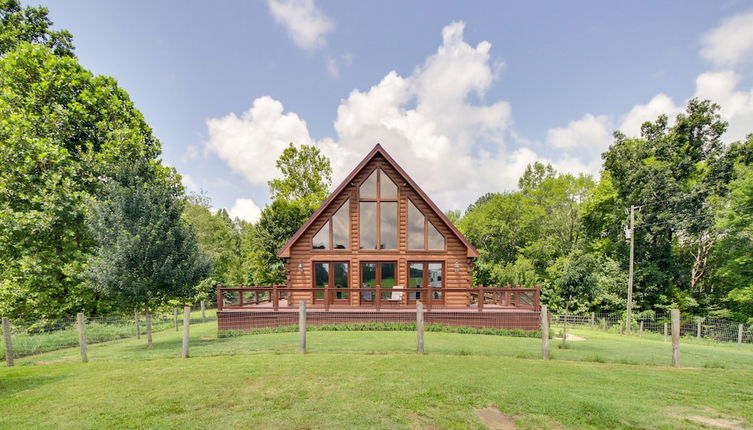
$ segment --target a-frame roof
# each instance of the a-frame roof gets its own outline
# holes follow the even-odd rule
[[[331,203],[343,192],[346,187],[361,170],[379,153],[398,173],[419,195],[429,206],[433,211],[467,248],[467,256],[474,258],[479,256],[479,252],[468,240],[415,182],[395,161],[384,149],[380,144],[377,144],[355,168],[340,184],[320,206],[284,245],[278,253],[278,257],[287,258],[290,256],[290,248]]]

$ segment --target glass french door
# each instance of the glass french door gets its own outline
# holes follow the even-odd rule
[[[381,289],[381,299],[383,303],[393,301],[401,302],[403,291],[384,291],[387,290],[392,290],[395,284],[396,262],[365,262],[361,264],[361,288],[376,288],[378,285]],[[375,301],[376,292],[366,291],[362,290],[360,294],[360,302],[364,304],[371,304]]]
[[[408,302],[413,304],[417,300],[425,300],[426,290],[427,286],[431,287],[431,299],[433,303],[443,303],[443,294],[442,289],[444,285],[444,263],[440,262],[411,262],[409,265],[409,271],[408,276],[409,280],[408,293]]]
[[[314,291],[314,303],[324,303],[326,296],[324,289],[326,287],[332,288],[330,295],[330,303],[348,304],[349,300],[349,265],[345,262],[314,262],[314,288],[321,288],[322,291]]]

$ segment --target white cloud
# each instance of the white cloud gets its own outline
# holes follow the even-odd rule
[[[305,50],[310,51],[323,47],[326,43],[324,35],[332,31],[335,25],[333,21],[317,8],[313,0],[266,0],[271,14],[277,22],[283,25],[286,29],[288,34],[298,47]]]
[[[253,185],[265,182],[277,174],[274,162],[289,141],[299,144],[316,144],[332,161],[335,183],[341,180],[376,143],[381,143],[434,199],[442,208],[461,208],[485,191],[515,188],[519,176],[528,164],[539,158],[531,149],[516,148],[504,139],[512,133],[511,109],[506,101],[475,104],[468,99],[481,99],[498,76],[497,69],[490,60],[490,43],[482,42],[473,47],[463,40],[464,23],[456,22],[443,28],[441,46],[407,77],[391,71],[377,84],[365,91],[353,90],[338,108],[334,125],[338,136],[315,141],[308,134],[305,122],[292,113],[284,114],[282,103],[265,96],[254,101],[253,107],[239,118],[233,114],[217,119],[208,119],[209,139],[207,145],[235,170],[241,172]]]
[[[666,114],[671,121],[683,108],[676,105],[670,96],[660,93],[652,98],[648,103],[640,105],[635,105],[623,118],[619,130],[629,137],[635,137],[640,136],[641,126],[645,121],[655,121],[659,115]]]
[[[737,88],[741,79],[740,75],[733,71],[723,71],[719,72],[707,72],[697,76],[695,96],[704,99],[709,99],[720,105],[720,114],[729,124],[728,129],[723,138],[730,142],[744,139],[748,133],[753,132],[753,89],[738,91]]]
[[[200,191],[200,187],[199,186],[192,176],[184,173],[185,174],[181,174],[181,181],[185,189],[191,192],[192,192],[196,193]]]
[[[547,139],[547,143],[553,147],[568,150],[578,150],[591,153],[600,153],[608,147],[612,140],[611,133],[613,128],[610,117],[605,115],[597,116],[590,114],[586,114],[581,119],[572,121],[564,128],[556,128],[548,130]]]
[[[733,66],[737,64],[753,61],[753,11],[748,11],[724,20],[719,26],[711,30],[704,35],[702,39],[702,47],[700,53],[702,57],[710,61],[717,66]]]
[[[256,205],[252,199],[240,198],[236,198],[233,207],[229,211],[229,215],[233,218],[238,218],[245,221],[253,223],[257,222],[259,220],[261,213],[261,209]]]
[[[252,185],[263,185],[278,174],[275,162],[289,142],[300,144],[312,144],[305,121],[293,113],[283,113],[283,105],[270,97],[265,96],[255,99],[252,107],[239,117],[232,113],[220,118],[211,118],[207,120],[209,138],[206,144],[208,149],[214,152],[234,170],[243,174]]]

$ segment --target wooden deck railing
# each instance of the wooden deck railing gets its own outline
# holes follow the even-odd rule
[[[540,310],[540,288],[500,287],[444,288],[425,287],[421,288],[334,288],[330,287],[310,288],[291,288],[284,286],[224,287],[218,284],[216,288],[218,310],[229,309],[242,309],[271,303],[272,310],[279,311],[282,301],[287,301],[287,306],[292,306],[294,301],[301,300],[300,295],[305,292],[314,307],[322,307],[327,311],[333,306],[357,309],[362,308],[372,308],[376,309],[408,307],[417,300],[422,301],[427,309],[438,308],[445,308],[446,293],[466,293],[466,308],[476,307],[480,313],[488,305],[498,308]],[[357,300],[352,300],[350,294],[357,294]],[[336,298],[339,302],[332,303]],[[394,298],[397,292],[399,298]]]

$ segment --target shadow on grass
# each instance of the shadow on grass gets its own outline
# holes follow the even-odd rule
[[[0,398],[7,397],[22,392],[35,389],[42,386],[60,381],[68,378],[68,375],[43,376],[35,377],[18,376],[6,375],[0,382]]]

